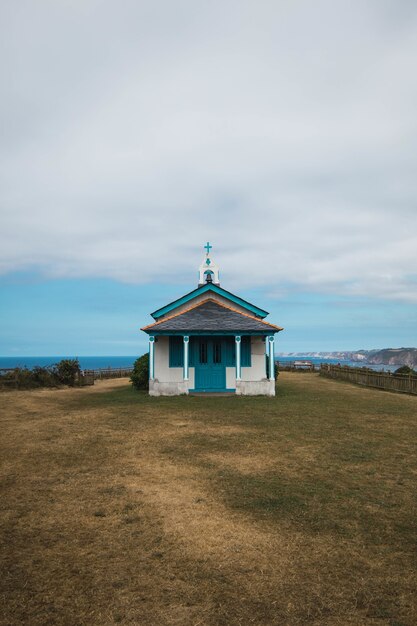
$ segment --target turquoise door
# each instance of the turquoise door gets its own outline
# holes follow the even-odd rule
[[[226,360],[224,340],[220,337],[198,337],[195,342],[194,346],[195,378],[195,389],[199,391],[205,391],[210,392],[226,390]]]

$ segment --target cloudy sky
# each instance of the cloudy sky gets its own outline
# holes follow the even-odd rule
[[[194,288],[205,241],[210,240],[222,274],[222,285],[272,312],[269,318],[286,329],[279,337],[279,349],[289,351],[417,346],[417,4],[410,0],[218,0],[112,0],[23,0],[1,3],[0,256],[0,354],[135,354],[144,350],[147,339],[137,332],[152,310]]]

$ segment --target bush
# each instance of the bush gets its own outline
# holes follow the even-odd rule
[[[274,372],[275,380],[277,380],[279,375],[279,367],[277,362],[275,360],[274,362]],[[266,355],[266,377],[269,377],[269,355]]]
[[[54,366],[48,367],[44,367],[36,366],[29,372],[30,376],[33,386],[40,387],[55,387],[60,383],[59,379],[57,375],[56,369]]]
[[[406,365],[404,365],[394,371],[394,375],[413,375],[413,376],[417,375],[417,372],[410,367]]]
[[[131,375],[130,380],[134,388],[138,390],[148,390],[149,386],[149,354],[145,353],[135,361],[133,371]]]
[[[17,368],[0,376],[0,387],[5,388],[30,389],[45,387],[55,387],[62,384],[72,386],[76,384],[79,378],[80,368],[78,359],[63,359],[57,364],[47,367],[36,366],[32,369],[24,368]]]
[[[43,387],[55,387],[59,382],[53,368],[46,368],[37,366],[31,370],[25,367],[23,368],[16,368],[0,377],[0,385],[4,388],[31,389]]]
[[[62,384],[72,386],[74,386],[77,380],[80,373],[80,367],[78,359],[64,359],[57,363],[54,367],[58,381]]]
[[[13,371],[16,378],[16,384],[17,388],[22,389],[30,389],[38,386],[36,382],[33,378],[31,370],[24,368],[17,368]]]

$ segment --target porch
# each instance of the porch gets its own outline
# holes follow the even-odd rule
[[[274,335],[245,335],[226,333],[204,334],[173,334],[157,334],[149,336],[150,374],[149,390],[151,395],[173,395],[193,393],[232,393],[248,395],[275,395],[274,366]]]

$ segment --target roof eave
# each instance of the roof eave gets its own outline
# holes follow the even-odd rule
[[[191,330],[180,330],[176,329],[170,330],[161,330],[149,328],[141,328],[140,330],[149,335],[155,336],[160,335],[166,336],[173,335],[187,336],[210,335],[245,335],[266,336],[278,333],[285,329],[281,328],[267,328],[263,330],[258,329],[256,330],[239,329],[233,330]]]

